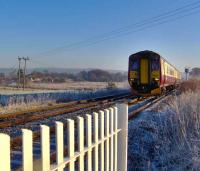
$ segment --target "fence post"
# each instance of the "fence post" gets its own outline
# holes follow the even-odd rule
[[[69,158],[75,157],[74,156],[74,148],[75,150],[74,141],[74,120],[68,119],[67,122],[68,130],[67,128],[68,134],[67,133],[68,138],[67,136],[68,141],[67,139],[68,143],[68,149],[69,147],[68,151],[68,154]],[[75,167],[74,169],[75,164],[73,163],[76,162],[71,160],[69,163],[69,171],[74,171]]]
[[[118,112],[117,107],[114,107],[114,130],[115,134],[114,139],[114,171],[117,171],[117,157],[118,155],[117,150],[118,138],[118,134],[116,132],[118,128],[118,123],[117,125],[118,119],[117,115],[118,117]]]
[[[41,131],[41,151],[42,167],[42,171],[49,171],[50,169],[50,129],[49,127],[45,125],[41,125],[40,127]]]
[[[118,135],[118,149],[117,151],[119,155],[118,156],[117,170],[120,171],[127,171],[127,153],[128,131],[128,105],[126,104],[117,104],[118,114],[118,129],[122,129],[121,130]]]
[[[109,131],[110,123],[109,124],[110,117],[110,113],[108,109],[105,109],[105,135],[107,138],[105,142],[105,171],[109,171],[110,169],[110,163],[109,159],[110,153],[110,145],[109,141],[110,142],[109,135]]]
[[[10,171],[10,137],[8,135],[0,133],[0,171]]]
[[[100,150],[101,148],[100,153],[100,171],[104,171],[104,140],[103,142],[104,136],[104,111],[100,111],[99,114],[100,112],[100,139],[103,141],[100,145]]]
[[[31,130],[26,129],[22,129],[22,135],[23,133],[22,137],[23,155],[23,171],[33,171],[33,135]]]
[[[64,160],[64,139],[63,135],[64,137],[63,132],[63,123],[58,121],[55,122],[56,126],[56,160],[58,167],[57,171],[62,171],[64,170],[64,166],[62,165]]]
[[[79,164],[78,171],[80,171],[84,170],[84,152],[83,154],[84,148],[84,119],[82,117],[78,117],[78,127],[77,125],[78,129],[78,150],[80,154],[79,161],[78,160]]]
[[[98,132],[99,134],[98,125],[98,113],[93,112],[95,113],[93,113],[94,120],[93,124],[94,130],[94,141],[95,145],[94,152],[94,158],[93,171],[98,171],[99,164],[98,161],[98,148],[99,150],[98,145],[99,136]]]
[[[86,145],[88,149],[87,154],[87,162],[86,160],[87,167],[87,171],[92,171],[92,152],[91,148],[92,142],[92,119],[91,115],[87,114],[86,115]]]
[[[110,138],[110,171],[113,171],[114,166],[113,165],[114,161],[113,157],[115,156],[113,155],[114,149],[114,142],[113,144],[114,140],[114,136],[112,135],[113,133],[113,127],[114,113],[114,109],[113,108],[109,108],[110,114],[110,121],[109,119],[110,125],[110,133],[112,136]]]

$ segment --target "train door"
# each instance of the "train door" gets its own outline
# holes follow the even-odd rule
[[[163,76],[162,81],[162,85],[164,88],[166,81],[166,71],[167,73],[166,69],[165,62],[166,61],[162,60],[162,65],[163,71],[162,78]]]
[[[167,66],[166,62],[162,59],[161,60],[161,67],[162,65],[161,74],[161,87],[165,87],[167,85],[165,85],[167,80],[167,76],[166,78],[167,72]]]
[[[141,64],[140,69],[140,80],[141,84],[148,84],[149,80],[149,62],[147,58],[142,58],[140,62],[140,66]]]

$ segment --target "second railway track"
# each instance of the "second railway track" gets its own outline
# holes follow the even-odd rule
[[[94,108],[98,105],[101,104],[112,104],[112,102],[116,102],[118,100],[122,100],[131,97],[131,95],[129,94],[122,94],[120,95],[116,95],[101,97],[95,99],[91,99],[78,101],[68,102],[70,103],[56,104],[56,105],[43,108],[40,108],[31,110],[16,112],[0,116],[0,129],[2,129],[19,125],[23,125],[30,122],[39,121],[47,118],[65,114],[81,110],[81,109],[85,109]]]

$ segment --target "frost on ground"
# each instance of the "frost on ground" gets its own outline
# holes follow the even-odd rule
[[[129,123],[128,162],[128,171],[140,170],[142,171],[151,170],[155,171],[166,170],[200,170],[200,92],[198,91],[196,92],[187,92],[177,97],[173,97],[172,99],[168,99],[146,111],[137,118]]]
[[[0,93],[0,114],[4,114],[17,111],[22,110],[37,108],[41,106],[47,106],[52,105],[56,103],[58,103],[82,100],[107,96],[118,95],[128,93],[130,93],[130,91],[127,87],[127,89],[119,89],[115,88],[117,89],[104,89],[92,91],[83,91],[79,90],[75,91],[70,90],[62,91],[46,92],[34,93],[14,94],[5,95]]]

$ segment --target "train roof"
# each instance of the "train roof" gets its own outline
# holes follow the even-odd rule
[[[173,67],[179,72],[180,72],[176,67],[169,62],[167,61],[169,60],[167,60],[158,53],[153,51],[147,50],[143,50],[145,51],[141,51],[133,54],[128,57],[131,58],[136,55],[140,55],[151,54],[157,55],[164,60]]]
[[[143,50],[145,51],[140,51],[129,56],[131,57],[132,56],[146,54],[155,54],[159,56],[161,56],[161,55],[153,51],[147,50]]]

